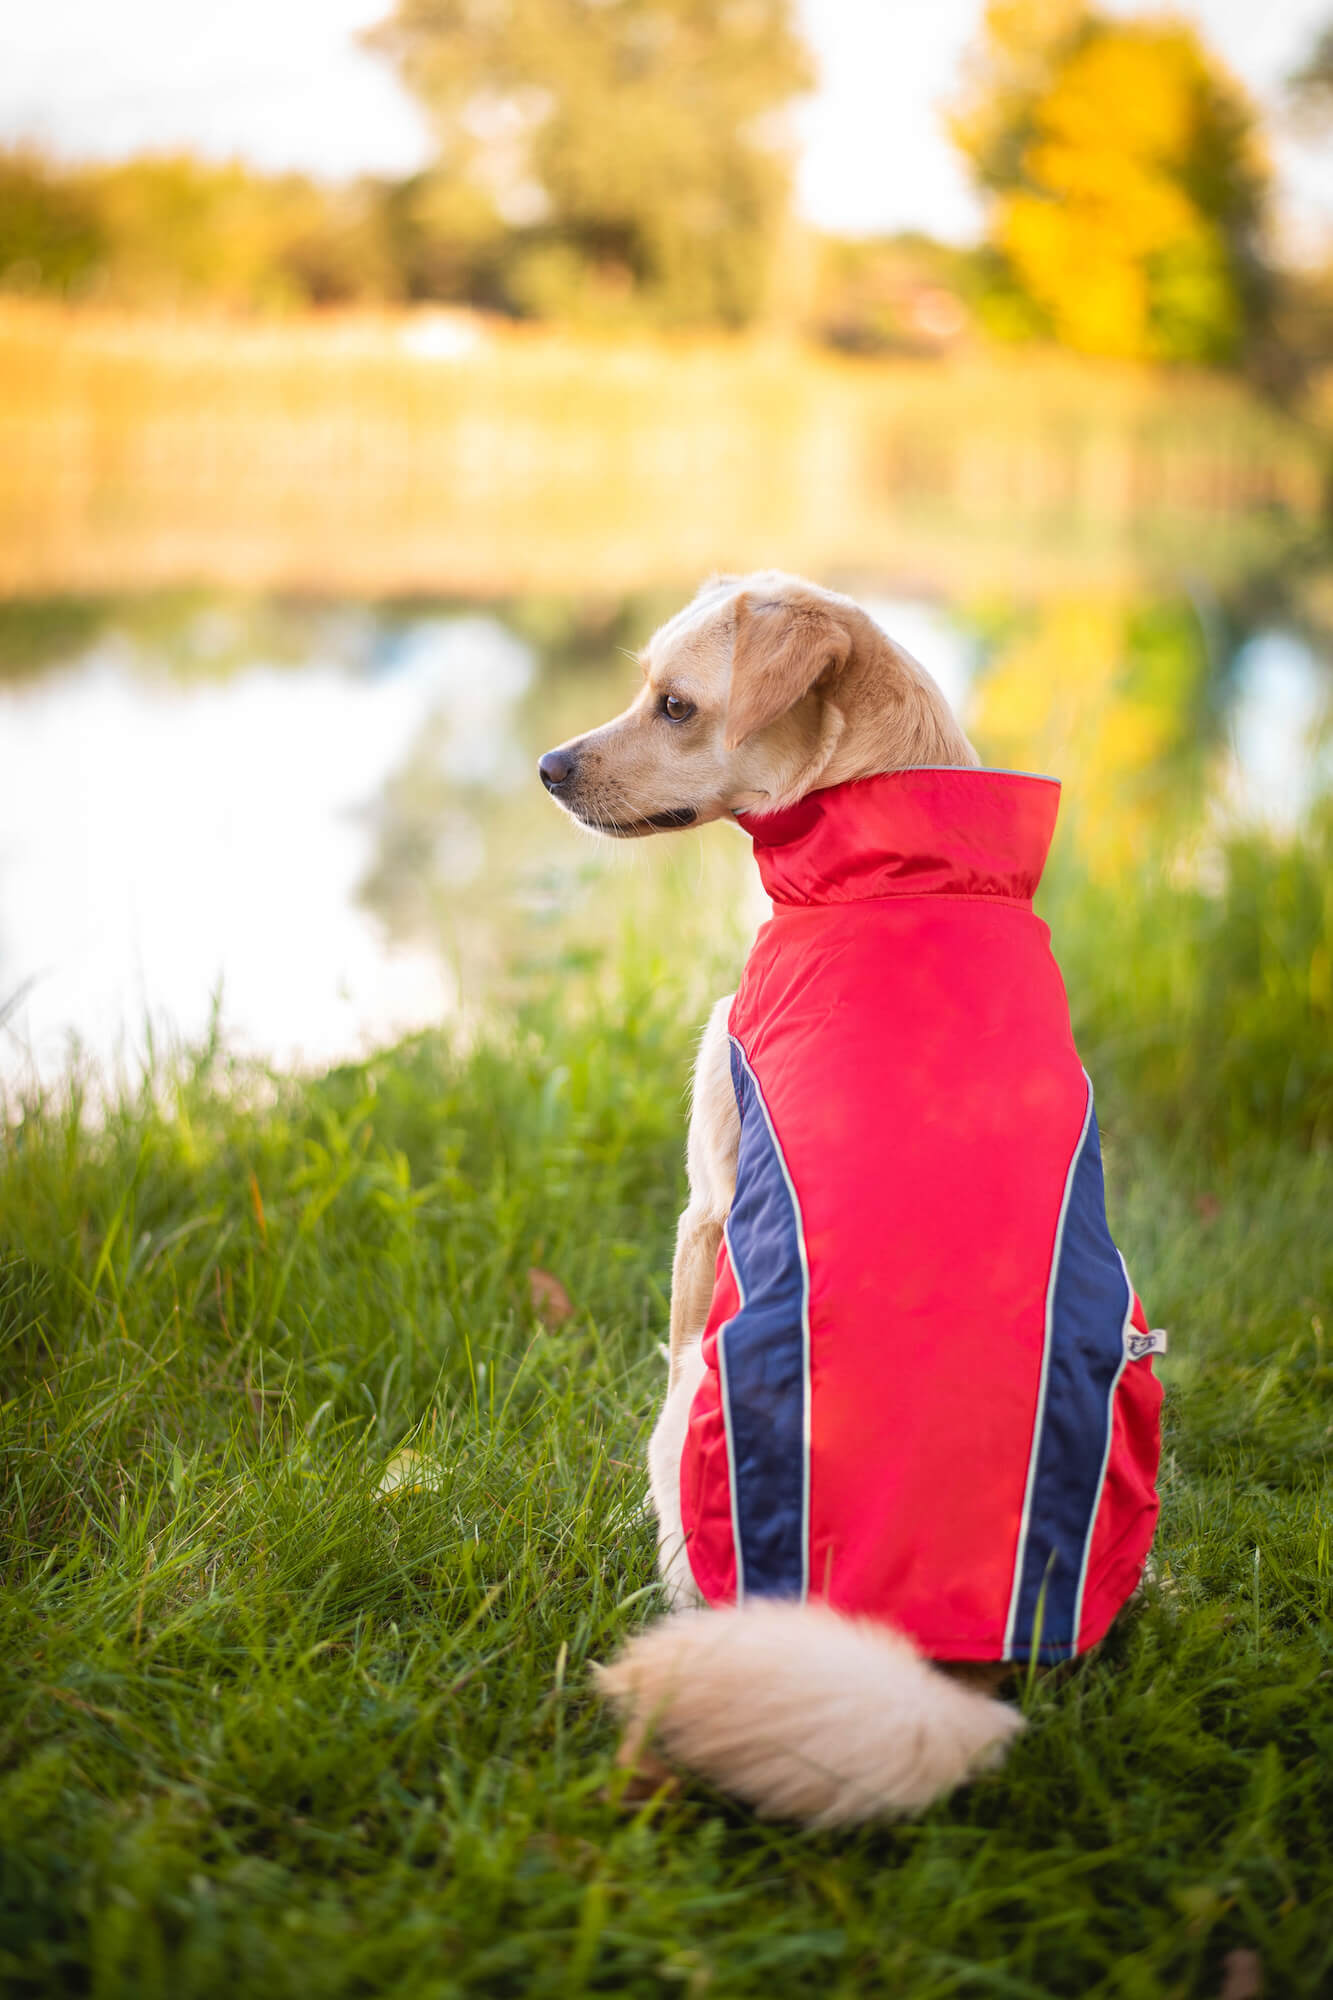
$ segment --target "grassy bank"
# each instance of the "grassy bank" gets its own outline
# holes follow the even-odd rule
[[[1332,1746],[1327,1335],[1333,1280],[1326,1154],[1274,1140],[1258,1115],[1206,1151],[1135,1094],[1135,1065],[1114,1063],[1103,1091],[1114,1225],[1154,1320],[1171,1328],[1159,1587],[1098,1659],[1023,1696],[1035,1725],[1002,1773],[913,1826],[835,1838],[758,1825],[698,1788],[627,1811],[616,1805],[611,1728],[590,1700],[586,1668],[651,1608],[653,1567],[640,1457],[655,1398],[691,1033],[719,966],[703,965],[694,991],[644,933],[614,961],[547,983],[470,1051],[427,1040],[312,1082],[247,1079],[205,1059],[94,1120],[73,1101],[15,1110],[0,1166],[0,1416],[4,1434],[0,1982],[13,1995],[284,1995],[797,1994],[816,1980],[829,1995],[1215,1995],[1229,1950],[1259,1952],[1271,1995],[1323,1992],[1333,1971],[1333,1864],[1325,1799]],[[534,1315],[530,1268],[555,1274],[575,1308],[558,1326]],[[405,1444],[420,1454],[403,1485],[376,1491]]]
[[[1194,579],[1232,578],[1307,533],[1325,508],[1325,444],[1227,379],[1085,363],[1057,354],[971,356],[950,362],[852,362],[786,345],[737,340],[615,342],[435,317],[345,315],[274,324],[136,318],[0,302],[0,594],[151,590],[208,579],[231,587],[354,592],[615,592],[775,561],[822,575],[868,575],[949,590],[1101,588],[1184,570]]]

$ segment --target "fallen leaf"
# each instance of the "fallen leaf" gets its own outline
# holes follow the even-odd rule
[[[375,1496],[381,1499],[390,1498],[400,1493],[427,1490],[438,1487],[444,1479],[444,1468],[438,1460],[434,1460],[409,1448],[405,1448],[387,1462],[375,1491]]]
[[[641,1732],[632,1731],[622,1738],[617,1750],[615,1762],[622,1771],[627,1770],[629,1775],[604,1789],[602,1796],[604,1802],[628,1808],[640,1805],[660,1792],[670,1796],[679,1791],[680,1774],[643,1742]]]
[[[575,1308],[565,1288],[554,1275],[537,1267],[531,1267],[527,1274],[530,1297],[534,1312],[548,1329],[553,1329],[563,1324],[573,1315]]]
[[[680,1791],[680,1775],[654,1757],[641,1758],[635,1768],[613,1798],[614,1787],[603,1788],[602,1801],[627,1809],[636,1808],[661,1793],[668,1797],[673,1796]]]
[[[1264,1990],[1263,1968],[1259,1953],[1249,1948],[1235,1948],[1226,1954],[1223,1964],[1223,1976],[1218,2000],[1260,2000]]]

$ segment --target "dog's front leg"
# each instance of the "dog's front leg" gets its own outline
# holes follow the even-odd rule
[[[687,1144],[688,1201],[679,1221],[672,1279],[670,1318],[670,1383],[674,1385],[684,1351],[701,1338],[711,1301],[719,1245],[734,1194],[740,1131],[739,1116],[731,1080],[728,1020],[733,996],[727,995],[714,1006],[702,1037],[692,1080],[692,1102]]]
[[[727,1026],[732,995],[715,1005],[703,1035],[694,1073],[687,1153],[689,1200],[679,1222],[672,1278],[668,1394],[648,1448],[651,1490],[658,1521],[660,1566],[672,1605],[688,1602],[695,1594],[684,1547],[679,1491],[679,1470],[689,1412],[703,1372],[700,1344],[711,1301],[718,1250],[734,1193],[740,1122],[731,1081]]]

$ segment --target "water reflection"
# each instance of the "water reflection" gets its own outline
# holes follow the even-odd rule
[[[1232,667],[1234,697],[1230,715],[1232,762],[1226,802],[1232,813],[1288,831],[1295,830],[1320,793],[1333,783],[1333,687],[1308,646],[1287,631],[1262,629],[1239,649]]]
[[[427,940],[392,935],[361,893],[383,841],[383,801],[393,779],[425,739],[450,784],[504,789],[519,777],[513,713],[533,674],[532,651],[493,618],[382,620],[365,611],[309,621],[306,649],[294,663],[255,659],[209,679],[188,670],[230,654],[236,622],[222,606],[181,620],[175,674],[170,644],[115,627],[72,661],[0,690],[0,1005],[7,1004],[0,1074],[54,1073],[77,1041],[98,1063],[138,1067],[150,1037],[196,1039],[206,1031],[216,995],[231,1042],[284,1064],[321,1063],[451,1012],[458,987],[446,957]],[[483,848],[463,840],[469,873],[481,870]]]
[[[717,833],[619,850],[595,846],[553,813],[530,776],[537,749],[613,712],[637,680],[616,646],[639,639],[670,603],[573,604],[533,599],[494,610],[357,604],[298,606],[200,599],[102,607],[32,606],[0,614],[0,1081],[59,1074],[76,1043],[101,1067],[139,1068],[149,1040],[199,1039],[218,997],[229,1042],[285,1066],[325,1063],[479,1003],[540,935],[567,938],[574,907],[608,913],[640,898],[654,868],[714,868],[711,844],[741,850]],[[859,589],[880,622],[929,665],[993,762],[1056,770],[1068,780],[1065,834],[1095,869],[1147,858],[1168,867],[1187,832],[1246,816],[1288,834],[1331,777],[1329,671],[1322,649],[1279,614],[1255,626],[1189,601],[1114,597],[945,605]]]

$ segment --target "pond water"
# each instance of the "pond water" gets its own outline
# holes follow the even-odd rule
[[[641,868],[700,866],[699,843],[729,841],[718,829],[650,845],[670,855],[597,848],[544,800],[532,769],[540,749],[615,712],[637,679],[623,656],[678,599],[671,594],[617,605],[525,600],[505,605],[291,603],[197,596],[116,604],[27,604],[0,610],[0,1087],[56,1078],[80,1057],[102,1074],[135,1073],[164,1045],[198,1042],[217,1020],[230,1046],[284,1066],[325,1064],[476,1006],[538,933],[549,936],[575,903],[614,905]],[[970,605],[906,598],[862,585],[856,594],[936,675],[991,761],[1058,770],[1099,829],[1098,865],[1173,859],[1235,819],[1262,821],[1287,838],[1330,780],[1330,669],[1317,618],[1269,592],[1247,616],[1181,596]]]

